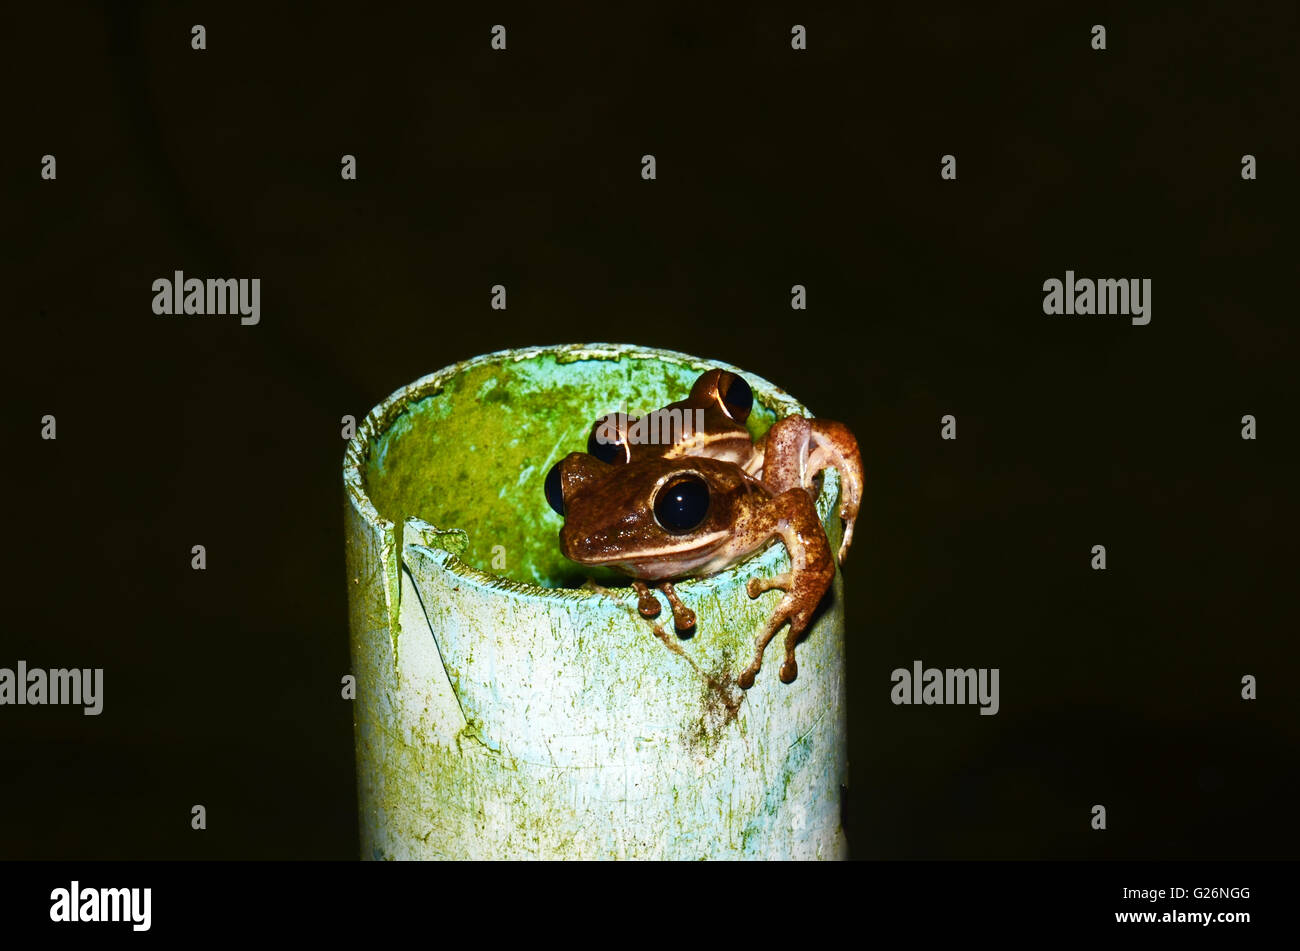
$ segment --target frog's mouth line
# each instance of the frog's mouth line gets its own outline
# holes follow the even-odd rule
[[[640,549],[634,557],[621,556],[604,559],[585,560],[581,563],[593,566],[621,568],[635,573],[652,569],[657,565],[672,564],[674,572],[682,570],[682,562],[690,562],[695,558],[703,563],[709,560],[716,548],[731,536],[730,531],[720,530],[701,537],[685,547],[678,545],[667,545],[652,549]]]
[[[695,546],[688,548],[676,548],[669,559],[656,559],[649,557],[603,561],[598,564],[607,568],[618,568],[643,581],[666,581],[670,578],[683,578],[704,569],[718,557],[718,543],[711,546]],[[723,538],[729,538],[724,532]]]

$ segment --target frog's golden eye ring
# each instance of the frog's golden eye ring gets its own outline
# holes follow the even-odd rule
[[[753,401],[752,389],[742,376],[722,370],[716,369],[707,372],[698,379],[692,388],[691,397],[697,402],[715,402],[730,419],[739,423],[745,422],[752,409]]]
[[[628,419],[627,414],[618,413],[607,415],[598,420],[593,426],[588,438],[587,453],[608,464],[621,465],[630,461],[631,453],[628,437],[629,425],[637,421]]]
[[[547,502],[557,514],[563,517],[565,513],[561,477],[561,468],[562,462],[557,462],[550,469],[545,479],[544,489]]]
[[[656,494],[653,505],[654,515],[660,527],[672,534],[682,534],[692,531],[704,521],[709,509],[709,490],[706,481],[695,473],[685,473],[668,480]]]

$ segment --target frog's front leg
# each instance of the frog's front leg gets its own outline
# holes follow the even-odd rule
[[[770,428],[762,443],[762,479],[769,491],[776,495],[799,485],[811,493],[815,491],[814,479],[826,468],[833,467],[839,471],[841,479],[840,516],[844,523],[843,539],[838,554],[840,564],[845,561],[852,539],[863,490],[863,472],[861,456],[856,440],[845,425],[832,420],[791,416],[779,421]]]
[[[761,514],[740,529],[765,540],[778,535],[785,544],[792,563],[792,571],[771,578],[750,580],[747,591],[751,599],[772,588],[784,590],[785,594],[755,641],[755,652],[752,662],[739,676],[738,683],[744,689],[751,687],[760,668],[766,646],[788,620],[790,627],[785,639],[785,658],[780,670],[780,679],[787,684],[797,677],[797,666],[794,655],[795,646],[834,577],[835,565],[824,531],[809,493],[803,487],[792,487],[774,498]]]

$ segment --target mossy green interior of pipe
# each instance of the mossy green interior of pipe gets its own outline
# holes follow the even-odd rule
[[[607,583],[622,577],[607,569],[591,570],[568,561],[560,554],[557,537],[563,521],[546,503],[542,483],[551,465],[572,451],[585,451],[591,423],[606,413],[624,409],[635,416],[685,397],[702,368],[654,358],[634,357],[576,359],[552,352],[475,364],[448,378],[439,392],[415,402],[384,431],[364,470],[368,493],[379,513],[399,526],[414,515],[442,529],[464,529],[468,534],[469,548],[459,557],[484,572],[546,587],[578,587],[588,576]],[[760,438],[779,416],[758,393],[748,423],[752,437]],[[493,567],[494,555],[504,555],[504,568]]]

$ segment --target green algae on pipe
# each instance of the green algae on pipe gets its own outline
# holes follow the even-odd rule
[[[840,823],[840,796],[847,784],[842,581],[839,573],[800,649],[800,677],[786,686],[766,666],[752,689],[742,692],[734,682],[780,592],[748,598],[746,581],[789,570],[786,548],[778,543],[718,575],[681,583],[676,591],[699,618],[696,635],[685,640],[638,615],[635,595],[612,574],[591,573],[562,557],[556,540],[562,521],[546,504],[541,483],[553,462],[584,445],[592,420],[624,404],[633,414],[680,399],[703,370],[719,366],[744,375],[755,392],[750,434],[758,438],[780,417],[809,412],[771,383],[735,367],[678,353],[626,345],[590,344],[505,351],[456,364],[406,386],[371,412],[349,444],[344,462],[345,506],[359,798],[363,858],[844,858],[847,849]],[[816,505],[833,546],[839,545],[838,478],[831,470]]]

